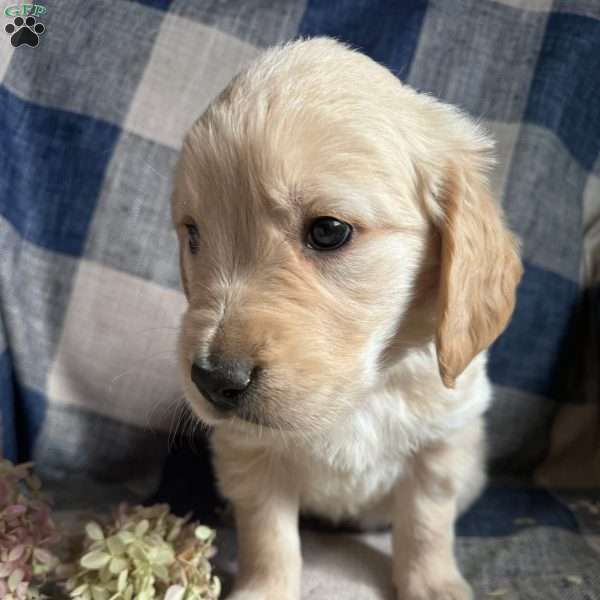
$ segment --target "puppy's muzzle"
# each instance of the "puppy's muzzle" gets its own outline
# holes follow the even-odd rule
[[[210,360],[198,360],[191,365],[191,378],[202,395],[216,408],[223,411],[231,411],[237,409],[248,391],[252,386],[256,377],[257,369],[252,361],[241,359],[214,359]]]

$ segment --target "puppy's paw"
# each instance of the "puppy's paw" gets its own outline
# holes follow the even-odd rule
[[[399,591],[397,596],[398,600],[473,600],[474,596],[470,587],[464,579],[457,578],[443,582],[429,583],[422,581],[418,582],[414,580],[408,584],[407,588]]]

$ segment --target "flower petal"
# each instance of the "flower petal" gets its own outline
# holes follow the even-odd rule
[[[54,562],[54,558],[52,554],[46,550],[42,548],[35,548],[33,554],[34,558],[41,563],[46,565],[50,565]]]
[[[6,507],[3,512],[5,517],[13,517],[21,515],[27,512],[27,507],[22,504],[15,504]]]
[[[8,557],[8,561],[13,562],[13,561],[17,561],[24,555],[26,547],[22,544],[19,544],[10,550]]]
[[[104,552],[98,551],[93,551],[83,556],[80,561],[80,565],[87,569],[94,570],[98,570],[105,566],[109,562],[111,558],[109,554]]]
[[[185,592],[185,588],[179,585],[171,585],[167,590],[165,595],[164,600],[183,600]]]
[[[135,529],[135,534],[137,537],[141,537],[145,535],[148,530],[150,525],[148,520],[144,519],[138,523]]]
[[[93,600],[108,600],[109,596],[109,592],[105,588],[95,585],[96,586],[92,586],[91,591]]]
[[[79,596],[88,589],[88,585],[89,584],[85,583],[80,585],[73,590],[72,591],[70,595],[73,597],[75,596]]]
[[[213,530],[206,526],[201,525],[196,528],[194,532],[196,538],[202,541],[207,541],[213,534]]]
[[[109,550],[112,555],[120,555],[124,553],[126,549],[126,547],[124,543],[118,536],[114,535],[106,539],[106,542]]]
[[[87,536],[91,539],[95,541],[99,541],[104,539],[104,534],[101,527],[95,522],[89,522],[85,528]]]
[[[127,531],[121,531],[115,536],[119,538],[119,539],[124,545],[128,545],[134,542],[135,541],[135,537],[131,532]]]
[[[24,571],[18,568],[12,572],[8,579],[8,586],[10,591],[15,591],[18,585],[20,584],[24,577]]]
[[[125,570],[119,574],[117,588],[118,592],[121,593],[125,590],[127,584],[128,576],[128,572],[129,571]]]
[[[122,572],[127,570],[129,563],[127,559],[119,557],[115,557],[111,559],[109,565],[109,569],[112,574],[116,575]]]

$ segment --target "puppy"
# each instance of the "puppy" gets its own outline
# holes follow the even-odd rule
[[[298,526],[299,510],[364,525],[393,524],[393,577],[399,600],[462,600],[473,597],[457,566],[453,551],[455,518],[478,496],[484,482],[484,440],[482,416],[491,399],[484,351],[504,329],[514,308],[515,290],[522,273],[517,246],[489,192],[486,178],[492,143],[466,116],[430,97],[416,93],[371,59],[331,39],[315,38],[270,49],[232,81],[187,134],[175,176],[172,211],[180,242],[182,282],[190,305],[183,317],[180,340],[180,366],[186,397],[202,421],[211,426],[215,465],[221,490],[233,504],[238,535],[239,569],[233,600],[299,600],[301,561]]]

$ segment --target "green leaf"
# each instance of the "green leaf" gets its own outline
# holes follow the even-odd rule
[[[110,561],[111,557],[110,555],[104,552],[98,551],[93,551],[83,556],[80,561],[80,565],[85,568],[91,570],[98,570],[105,566]]]
[[[104,539],[104,534],[101,527],[95,522],[89,522],[86,526],[85,530],[88,537],[95,541],[100,541]]]

